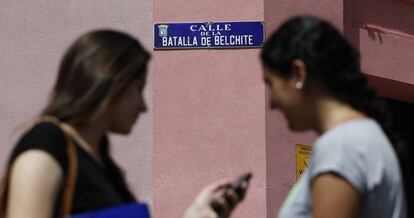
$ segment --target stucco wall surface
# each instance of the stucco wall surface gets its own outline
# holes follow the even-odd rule
[[[265,200],[265,130],[264,87],[261,77],[261,68],[258,59],[259,49],[211,49],[209,50],[185,50],[155,51],[154,56],[154,202],[155,217],[180,217],[183,211],[191,202],[201,188],[213,181],[225,178],[233,178],[246,171],[253,171],[254,177],[245,203],[235,210],[234,217],[266,217]],[[242,0],[219,1],[215,0],[200,1],[182,0],[162,1],[164,0],[154,0],[154,22],[195,22],[218,21],[263,21],[263,0],[246,1]]]

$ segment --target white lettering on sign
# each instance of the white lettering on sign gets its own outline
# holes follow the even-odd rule
[[[253,35],[232,35],[228,36],[224,35],[218,35],[214,36],[214,44],[217,46],[230,46],[228,45],[234,46],[253,45]]]
[[[162,45],[165,47],[169,47],[182,46],[187,47],[198,46],[198,42],[197,37],[183,36],[173,36],[171,37],[162,37]]]
[[[210,31],[208,32],[217,31],[230,31],[231,29],[231,24],[221,24],[209,23],[207,24],[198,24],[192,25],[190,26],[190,30],[194,32],[198,31],[199,32],[204,31],[202,32]]]
[[[202,37],[201,40],[201,45],[204,46],[211,46],[211,37]]]
[[[227,48],[225,47],[234,48],[257,47],[262,46],[264,39],[264,27],[263,22],[257,21],[253,22],[210,22],[188,23],[189,22],[181,23],[165,23],[161,24],[157,23],[154,24],[154,49],[163,48],[169,49],[180,48]]]

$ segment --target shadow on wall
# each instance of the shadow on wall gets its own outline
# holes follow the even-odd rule
[[[344,32],[348,39],[361,51],[362,61],[362,67],[364,71],[368,76],[371,84],[380,96],[408,102],[414,102],[414,77],[410,73],[414,67],[412,60],[413,54],[410,50],[414,49],[414,0],[344,0]]]
[[[407,38],[414,41],[414,0],[366,0],[362,1],[356,0],[344,0],[344,21],[345,33],[358,48],[359,46],[359,30],[362,29],[368,30],[370,37],[374,37],[375,33],[380,36],[372,39],[381,39],[380,34],[388,34],[403,38]]]
[[[404,179],[405,190],[408,195],[407,197],[408,213],[408,217],[413,217],[414,213],[414,197],[413,199],[414,191],[414,160],[411,158],[414,153],[414,136],[412,133],[412,128],[414,121],[414,104],[388,99],[386,99],[387,105],[387,110],[391,116],[391,125],[394,131],[394,135],[395,135],[399,143],[397,146],[400,158],[400,163],[403,171]]]

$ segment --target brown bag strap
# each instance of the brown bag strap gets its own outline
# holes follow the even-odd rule
[[[5,173],[0,185],[0,218],[4,218],[6,214],[7,203],[8,193],[7,191],[8,189],[10,177],[10,168],[9,166],[5,169]]]
[[[72,208],[73,200],[76,184],[78,165],[77,150],[72,138],[66,131],[62,126],[62,122],[57,119],[53,117],[47,116],[41,117],[30,125],[27,131],[29,131],[37,124],[44,122],[49,122],[54,124],[60,128],[64,134],[66,142],[66,147],[68,162],[68,167],[65,181],[64,182],[59,206],[58,215],[61,218],[67,217],[70,213]],[[5,216],[7,205],[9,183],[10,181],[11,166],[8,165],[0,187],[0,218],[4,218]]]

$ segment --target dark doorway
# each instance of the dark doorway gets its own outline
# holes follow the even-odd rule
[[[414,128],[414,104],[407,103],[405,102],[386,99],[387,109],[389,113],[391,118],[390,120],[391,126],[394,131],[394,136],[397,142],[396,147],[400,157],[400,163],[403,171],[407,202],[408,210],[408,217],[414,217],[414,163],[413,159],[414,151],[413,147],[414,145],[414,136],[413,132]]]

